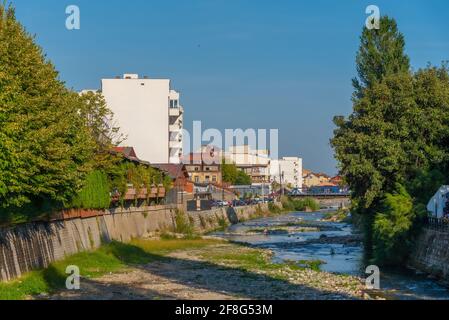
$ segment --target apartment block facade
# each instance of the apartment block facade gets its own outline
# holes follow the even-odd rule
[[[259,150],[253,149],[248,145],[244,145],[242,146],[234,146],[229,148],[228,152],[225,152],[224,155],[225,159],[236,165],[238,169],[243,171],[250,176],[253,185],[261,185],[270,183],[270,155],[268,150]]]
[[[271,178],[272,182],[274,182],[285,185],[289,185],[294,188],[302,189],[303,183],[303,160],[298,157],[283,157],[282,159],[276,160],[271,160],[270,170]]]
[[[114,114],[114,119],[127,138],[124,144],[135,147],[141,159],[153,163],[165,163],[180,164],[183,151],[183,108],[180,103],[180,95],[177,91],[170,89],[170,79],[151,79],[147,77],[141,78],[136,74],[126,74],[121,77],[117,77],[113,79],[101,79],[101,91],[108,106]]]

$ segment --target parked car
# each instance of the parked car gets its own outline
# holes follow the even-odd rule
[[[246,206],[246,203],[244,201],[240,200],[233,200],[232,202],[232,206],[236,207],[245,206]]]
[[[214,207],[221,207],[222,205],[221,201],[217,200],[211,200],[211,206]]]
[[[217,202],[218,206],[217,204],[218,207],[223,207],[230,206],[231,204],[230,202],[222,200],[218,200]]]

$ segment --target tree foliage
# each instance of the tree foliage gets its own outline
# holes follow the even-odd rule
[[[98,170],[94,170],[88,175],[84,186],[81,190],[72,201],[69,208],[90,209],[105,209],[110,207],[111,200],[110,193],[110,189],[107,175],[103,172]]]
[[[413,209],[413,201],[403,185],[397,184],[396,189],[393,193],[387,193],[381,203],[381,209],[375,217],[373,229],[374,242],[373,255],[376,262],[387,264],[399,264],[404,261],[407,256],[409,247],[410,235],[415,217],[415,213]]]
[[[100,92],[92,92],[81,93],[81,105],[80,114],[90,134],[91,138],[95,144],[95,152],[93,164],[96,169],[109,168],[115,166],[120,160],[117,156],[112,155],[110,151],[112,147],[120,145],[127,138],[121,133],[120,129],[114,120],[114,114],[107,106],[104,98]]]
[[[235,164],[233,163],[227,163],[223,159],[222,166],[222,178],[223,182],[228,183],[232,185],[251,185],[252,181],[251,182],[251,177],[243,171],[239,170]]]
[[[23,27],[16,19],[14,9],[0,4],[0,223],[7,224],[25,222],[35,217],[48,214],[55,210],[66,208],[104,209],[110,205],[110,193],[114,187],[119,188],[122,194],[126,193],[127,184],[132,183],[137,189],[162,184],[169,190],[171,183],[170,178],[152,167],[125,162],[122,156],[111,154],[110,149],[124,140],[113,120],[113,116],[100,93],[89,92],[81,95],[66,88],[63,82],[59,80],[57,71]]]
[[[90,169],[94,146],[79,111],[82,109],[82,102],[77,93],[68,90],[60,80],[54,67],[45,57],[40,47],[35,44],[33,39],[16,19],[13,8],[0,5],[0,214],[4,217],[17,209],[32,204],[40,208],[47,204],[60,204],[72,198],[82,185],[86,174]]]
[[[409,189],[415,204],[422,203],[428,195],[435,191],[437,181],[425,181],[431,177],[435,178],[448,173],[449,156],[449,73],[445,63],[440,67],[429,66],[416,72],[410,71],[409,60],[404,51],[405,44],[403,35],[398,31],[395,21],[387,17],[382,17],[380,30],[363,30],[361,44],[357,57],[358,78],[354,80],[353,111],[349,117],[335,117],[334,122],[337,128],[331,141],[341,172],[351,189],[353,206],[356,212],[362,214],[365,227],[367,252],[374,248],[374,253],[388,260],[392,252],[391,248],[398,249],[397,244],[406,244],[400,236],[396,236],[398,230],[407,230],[414,219],[409,201],[405,202],[404,186]],[[384,254],[378,254],[379,248],[383,248]]]
[[[354,96],[355,99],[363,97],[364,88],[369,88],[375,83],[380,82],[386,76],[401,73],[407,73],[410,68],[409,57],[404,54],[405,44],[404,36],[399,32],[396,21],[384,15],[380,21],[380,30],[364,28],[360,40],[361,44],[356,59],[358,77],[353,79],[353,85],[355,89]]]

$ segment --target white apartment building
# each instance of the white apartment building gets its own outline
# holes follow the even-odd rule
[[[291,185],[292,187],[302,189],[303,181],[303,160],[298,157],[283,157],[282,159],[276,160],[271,160],[270,170],[271,178],[273,182],[281,183],[284,185]]]
[[[228,152],[224,152],[226,160],[233,163],[241,170],[248,174],[251,178],[253,185],[270,184],[270,157],[268,150],[257,150],[253,149],[248,145],[243,145],[241,146],[233,146],[229,148]]]
[[[147,77],[141,78],[136,74],[125,74],[124,76],[113,79],[101,79],[101,90],[108,106],[114,114],[114,119],[127,139],[123,144],[134,147],[140,159],[154,163],[163,164],[168,163],[179,164],[182,156],[183,138],[182,134],[183,124],[183,109],[180,103],[180,93],[170,89],[170,79],[151,79]]]

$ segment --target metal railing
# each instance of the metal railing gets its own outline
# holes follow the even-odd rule
[[[449,232],[449,218],[442,218],[428,217],[427,220],[427,227],[434,230],[441,231]]]
[[[348,192],[334,192],[336,193],[328,192],[302,192],[304,193],[292,194],[292,196],[307,197],[346,197],[350,196],[350,193]]]

